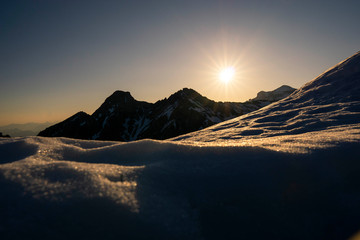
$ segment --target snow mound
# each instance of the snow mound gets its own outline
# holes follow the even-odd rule
[[[358,230],[360,218],[359,202],[360,194],[357,184],[360,180],[359,146],[359,137],[347,142],[340,136],[344,132],[332,132],[314,141],[312,137],[294,138],[273,137],[239,147],[182,145],[172,142],[145,140],[129,143],[107,142],[35,137],[8,139],[0,139],[1,162],[0,167],[0,211],[0,233],[3,239],[84,239],[213,239],[248,238],[261,239],[346,239]],[[285,149],[310,147],[310,152],[290,152]],[[275,152],[262,146],[279,147],[286,141],[287,147]]]

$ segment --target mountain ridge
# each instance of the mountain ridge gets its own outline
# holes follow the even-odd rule
[[[270,92],[271,98],[253,99],[243,103],[229,102],[216,102],[207,98],[191,88],[184,88],[178,91],[166,98],[153,103],[139,101],[132,97],[130,92],[118,90],[105,99],[105,100],[95,112],[90,115],[84,112],[79,112],[63,121],[47,128],[39,133],[39,136],[56,137],[66,137],[82,139],[105,140],[113,140],[128,141],[148,138],[155,139],[166,139],[208,127],[212,125],[241,115],[258,109],[271,103],[296,90],[286,85],[285,95],[273,94]]]

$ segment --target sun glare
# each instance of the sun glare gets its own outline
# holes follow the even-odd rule
[[[230,66],[231,67],[227,67],[221,70],[219,74],[219,78],[222,82],[227,83],[233,79],[235,72],[235,71],[234,67]]]

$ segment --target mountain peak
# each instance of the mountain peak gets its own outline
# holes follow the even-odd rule
[[[294,90],[295,89],[287,85],[283,85],[278,88],[273,91],[280,91],[292,89]]]
[[[198,94],[200,95],[198,92],[190,88],[184,88],[174,93],[173,95],[179,95],[179,94],[183,95],[187,95]]]
[[[291,87],[287,85],[282,85],[282,86],[272,91],[262,91],[258,92],[257,97],[251,100],[260,101],[277,101],[287,96],[296,90],[296,89]]]
[[[93,113],[93,116],[95,116],[95,118],[100,118],[101,116],[105,116],[107,112],[113,113],[111,112],[113,112],[120,107],[131,108],[131,106],[137,102],[131,95],[130,92],[117,90],[113,94],[106,98],[106,99],[102,105]]]
[[[176,98],[174,99],[182,98],[180,99],[187,98],[193,99],[198,97],[202,97],[203,96],[196,91],[190,88],[184,88],[176,92],[169,97],[169,99]]]
[[[117,90],[105,100],[105,102],[114,103],[126,103],[135,101],[135,100],[130,93],[131,92],[125,91],[123,91]]]

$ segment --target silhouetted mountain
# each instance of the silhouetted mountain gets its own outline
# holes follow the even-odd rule
[[[10,138],[10,135],[3,135],[1,131],[0,133],[0,137],[3,137]]]
[[[80,112],[65,120],[40,132],[38,136],[57,137],[66,137],[82,139],[107,140],[113,140],[128,141],[147,138],[156,139],[166,139],[201,129],[258,109],[269,104],[278,99],[280,95],[268,92],[269,95],[277,97],[250,100],[244,103],[226,102],[216,102],[208,99],[192,89],[185,88],[168,97],[155,103],[149,103],[135,100],[129,92],[120,91],[116,91],[110,96],[105,101],[92,115]],[[287,91],[278,91],[285,97],[295,90],[289,87],[285,87]]]
[[[78,112],[64,121],[47,128],[39,133],[39,136],[62,136],[71,138],[84,139],[90,139],[92,130],[97,125],[91,116],[84,112]]]

